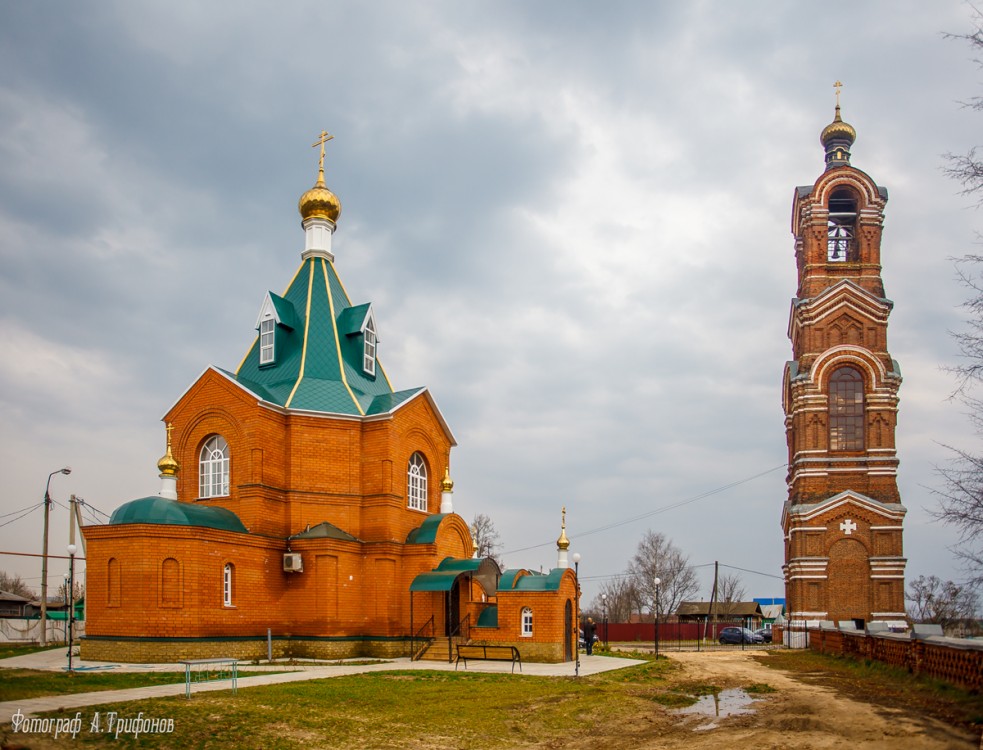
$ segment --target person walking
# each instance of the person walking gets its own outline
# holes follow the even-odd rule
[[[592,655],[593,648],[597,627],[592,618],[588,617],[584,630],[585,643],[586,647],[586,655]]]

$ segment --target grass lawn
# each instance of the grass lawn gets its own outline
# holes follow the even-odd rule
[[[0,672],[0,701],[7,701],[30,698],[151,686],[155,685],[185,683],[185,672],[119,672],[107,671],[74,673],[19,669],[5,669]],[[269,674],[273,672],[239,671],[237,676],[244,677],[259,674]],[[3,716],[0,721],[7,720]]]
[[[85,727],[75,740],[32,737],[31,748],[62,747],[66,741],[81,747],[234,748],[292,749],[299,747],[338,748],[380,747],[425,749],[430,747],[503,748],[542,743],[547,738],[561,738],[573,731],[588,734],[597,723],[606,726],[642,711],[651,712],[657,703],[664,705],[669,676],[679,668],[664,658],[635,668],[586,678],[515,677],[511,675],[447,672],[394,671],[242,689],[235,696],[226,691],[143,701],[137,704],[94,706],[81,711]],[[173,719],[175,733],[138,737],[88,733],[94,712],[99,711],[103,723],[111,710],[128,719],[142,712],[144,717]],[[688,705],[708,688],[701,685],[685,691],[673,685],[671,705]]]
[[[2,659],[49,650],[54,648],[50,645],[42,647],[37,645],[28,645],[5,643],[0,645],[0,659]],[[63,645],[60,647],[67,652],[67,646]]]
[[[699,696],[720,691],[718,686],[693,682],[678,664],[665,658],[655,661],[643,654],[635,657],[649,660],[641,666],[587,677],[543,677],[457,672],[393,671],[241,689],[236,696],[227,690],[131,703],[88,707],[81,712],[83,728],[75,739],[31,736],[31,750],[65,747],[66,743],[79,747],[211,749],[232,747],[238,750],[312,748],[482,749],[588,747],[595,741],[609,747],[657,746],[675,721],[664,709],[688,706]],[[773,651],[761,660],[806,681],[826,681],[837,690],[856,691],[858,697],[902,709],[929,710],[952,723],[967,725],[983,714],[983,698],[913,678],[903,673],[804,652]],[[130,720],[142,713],[143,718],[173,720],[174,733],[114,736],[104,732],[110,711]],[[79,679],[51,673],[30,673],[23,680]],[[750,693],[769,694],[775,689],[761,682],[741,686]],[[181,675],[116,675],[120,677],[172,679]],[[97,711],[103,734],[88,731]],[[0,732],[0,744],[23,739]],[[51,716],[74,717],[74,710]],[[108,676],[85,675],[93,680]]]

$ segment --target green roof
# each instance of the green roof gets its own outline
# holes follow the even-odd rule
[[[223,508],[184,503],[158,496],[150,496],[125,503],[114,511],[109,521],[109,525],[140,524],[175,525],[210,528],[241,533],[249,533],[241,521],[233,512]]]
[[[346,532],[330,523],[325,521],[315,526],[308,528],[304,531],[294,535],[288,538],[295,540],[327,538],[345,541],[359,541],[356,537]]]
[[[237,371],[228,375],[264,400],[291,409],[351,415],[384,414],[423,390],[416,389],[395,394],[379,362],[376,363],[376,375],[369,375],[362,370],[363,348],[360,330],[371,310],[369,303],[352,306],[332,263],[321,257],[312,257],[303,261],[296,275],[282,297],[269,293],[282,323],[276,334],[275,357],[273,364],[260,366],[257,337]]]
[[[463,574],[470,573],[473,579],[478,582],[488,595],[493,595],[497,580],[498,568],[496,563],[489,558],[460,558],[446,557],[434,570],[416,575],[410,586],[410,591],[447,591],[451,590],[455,581]]]
[[[556,568],[545,574],[530,571],[526,571],[526,575],[519,577],[519,573],[524,572],[520,569],[511,569],[504,572],[497,587],[499,591],[513,590],[520,591],[554,591],[559,590],[561,580],[566,569],[562,568]]]
[[[407,534],[406,544],[430,544],[435,542],[437,531],[446,514],[435,514],[426,518],[420,527],[412,530]]]
[[[497,605],[490,605],[483,610],[479,615],[476,623],[476,627],[485,627],[498,628],[498,610]]]

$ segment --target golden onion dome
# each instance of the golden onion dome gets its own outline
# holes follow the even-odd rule
[[[445,476],[441,482],[441,486],[442,492],[447,493],[453,492],[454,483],[450,476],[449,471],[449,466],[445,470]]]
[[[173,425],[168,424],[167,427],[167,447],[165,455],[160,458],[157,464],[159,470],[162,475],[171,476],[176,476],[179,470],[179,462],[172,456],[171,441],[171,433],[173,429]]]
[[[849,144],[853,144],[857,136],[856,130],[850,124],[843,121],[841,117],[840,107],[837,103],[835,110],[835,115],[833,121],[823,129],[820,138],[821,143],[825,147],[831,141],[835,139],[840,140],[847,140]]]
[[[564,506],[562,510],[561,534],[557,541],[557,550],[568,550],[570,546],[570,541],[567,536],[565,530],[565,516],[566,510]]]
[[[314,186],[303,194],[299,200],[298,207],[303,222],[310,218],[321,218],[326,219],[336,224],[341,211],[341,206],[338,197],[325,186],[323,166],[319,171],[318,179]]]

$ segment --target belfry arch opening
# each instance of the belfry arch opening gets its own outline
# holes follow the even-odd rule
[[[858,258],[858,251],[856,235],[857,211],[857,199],[854,192],[846,188],[840,188],[833,191],[829,198],[828,209],[829,213],[828,220],[827,261],[832,262],[856,262]]]

